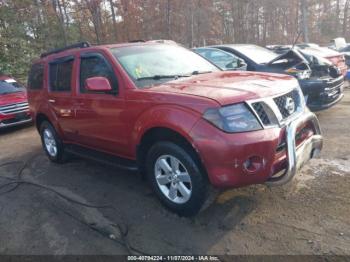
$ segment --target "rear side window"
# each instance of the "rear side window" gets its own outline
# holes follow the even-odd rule
[[[61,58],[50,63],[49,68],[49,76],[50,90],[56,92],[70,92],[71,90],[71,85],[72,73],[74,58],[72,57],[67,57],[65,58]]]
[[[28,80],[28,89],[34,90],[38,90],[43,88],[43,82],[44,68],[43,64],[33,64],[31,68],[29,73]]]
[[[91,77],[98,77],[96,76],[104,77],[108,79],[111,85],[114,94],[117,90],[117,80],[112,68],[112,67],[108,62],[102,55],[98,54],[86,54],[81,57],[80,70],[80,91],[81,93],[85,93],[89,92],[85,89],[85,80]]]

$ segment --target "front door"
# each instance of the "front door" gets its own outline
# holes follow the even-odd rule
[[[121,156],[127,155],[128,136],[126,132],[127,129],[128,119],[124,118],[125,108],[125,103],[120,91],[123,83],[117,77],[113,69],[112,64],[102,53],[96,52],[81,53],[80,62],[79,79],[77,96],[75,99],[75,105],[77,136],[77,141],[81,144],[97,150],[103,151]],[[92,92],[87,90],[85,86],[85,79],[98,76],[107,77],[112,87],[112,91],[106,92]]]

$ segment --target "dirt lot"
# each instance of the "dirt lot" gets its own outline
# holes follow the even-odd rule
[[[152,194],[146,183],[136,174],[125,172],[85,160],[75,159],[64,165],[57,165],[49,162],[41,149],[40,141],[35,128],[30,126],[0,132],[0,163],[16,160],[24,161],[31,159],[23,172],[23,179],[48,186],[76,200],[94,205],[113,205],[116,209],[104,208],[90,208],[72,203],[59,197],[53,192],[31,185],[20,185],[16,190],[0,196],[0,254],[127,254],[127,249],[119,243],[120,232],[117,225],[121,225],[122,231],[128,230],[127,238],[131,246],[152,254],[201,254],[205,253],[220,254],[350,254],[350,89],[345,98],[338,106],[318,114],[325,135],[325,144],[321,159],[312,160],[292,182],[282,187],[272,188],[260,185],[226,191],[220,194],[213,205],[193,219],[181,218],[166,211]],[[0,172],[2,176],[14,177],[22,165],[17,164],[1,167]],[[0,184],[10,181],[2,178]],[[5,187],[1,192],[11,187]]]

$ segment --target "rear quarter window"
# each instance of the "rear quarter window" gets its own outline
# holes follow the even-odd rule
[[[28,80],[28,89],[35,90],[39,90],[43,88],[43,84],[44,68],[43,64],[33,64],[31,68],[29,73]]]

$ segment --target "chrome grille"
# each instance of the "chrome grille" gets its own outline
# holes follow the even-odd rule
[[[274,102],[275,102],[283,118],[284,119],[288,117],[294,113],[295,111],[293,113],[289,113],[285,106],[287,98],[292,98],[295,104],[295,108],[296,110],[300,103],[300,99],[299,94],[297,90],[294,90],[284,95],[274,98]]]
[[[271,122],[262,104],[263,103],[257,102],[255,103],[252,104],[252,105],[255,111],[259,117],[261,121],[264,125],[270,125],[271,123]]]
[[[303,94],[299,88],[295,88],[295,89],[285,94],[273,97],[267,97],[262,99],[247,101],[251,108],[262,125],[265,127],[281,126],[291,118],[295,117],[304,111],[305,105],[303,98]],[[289,101],[286,100],[290,97]],[[292,111],[291,108],[291,104],[292,105]],[[294,104],[294,111],[293,109]]]
[[[3,114],[14,114],[27,111],[29,110],[28,102],[21,102],[23,103],[19,103],[9,104],[4,106],[0,106],[0,113]]]

